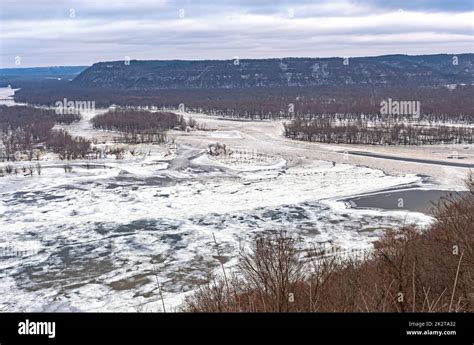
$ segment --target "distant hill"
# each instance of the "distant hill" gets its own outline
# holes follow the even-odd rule
[[[68,82],[78,75],[80,73],[90,66],[54,66],[52,67],[42,67],[20,68],[6,68],[0,69],[0,87],[4,87],[10,85],[15,88],[22,88],[26,86],[39,85],[40,83],[42,88],[45,83],[59,83],[63,84]]]
[[[0,69],[0,76],[3,77],[19,76],[26,77],[59,77],[67,75],[77,75],[89,67],[90,66],[54,66],[50,67],[43,67],[21,68],[4,68]]]
[[[453,84],[472,84],[474,80],[474,54],[458,54],[456,65],[452,54],[410,56],[404,55],[391,55],[372,57],[349,58],[344,65],[344,58],[294,58],[272,59],[216,60],[194,61],[172,60],[143,61],[132,60],[128,66],[124,61],[104,62],[97,63],[80,73],[71,83],[76,86],[128,90],[185,89],[274,87],[359,85],[400,86],[410,85],[421,86],[431,86]]]

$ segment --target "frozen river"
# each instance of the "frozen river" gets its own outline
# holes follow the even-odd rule
[[[176,146],[164,148],[152,145],[138,147],[138,155],[120,160],[112,158],[91,162],[75,161],[72,172],[64,173],[64,162],[51,159],[42,162],[42,175],[0,177],[0,311],[162,311],[158,290],[161,285],[167,311],[176,310],[185,295],[193,291],[224,263],[229,269],[234,265],[239,245],[247,242],[260,232],[284,229],[303,239],[305,244],[326,243],[339,249],[366,248],[388,228],[405,223],[428,224],[432,219],[425,214],[403,210],[356,209],[342,199],[386,189],[424,185],[425,177],[414,173],[392,174],[373,167],[362,166],[337,158],[333,161],[300,156],[302,151],[290,152],[291,145],[295,146],[299,143],[266,146],[262,138],[277,140],[277,134],[270,131],[259,133],[257,128],[248,133],[241,128],[247,124],[238,123],[235,127],[218,128],[214,131],[192,134],[176,134]],[[247,153],[235,160],[215,159],[206,154],[207,143],[227,139],[232,148],[237,145],[257,148],[262,154]],[[74,135],[95,136],[86,119],[68,128]]]
[[[336,198],[364,192],[420,182],[417,176],[394,177],[373,169],[321,162],[288,169],[284,160],[279,159],[267,166],[246,165],[236,168],[213,162],[204,153],[188,148],[179,148],[169,164],[151,157],[119,162],[102,162],[106,167],[90,168],[76,163],[71,173],[65,173],[60,162],[51,162],[39,177],[12,176],[0,178],[0,244],[5,252],[0,263],[0,278],[1,284],[0,311],[82,310],[89,311],[133,311],[137,308],[159,310],[157,277],[170,310],[178,305],[182,294],[205,282],[209,274],[219,266],[219,258],[231,267],[240,242],[250,240],[257,232],[285,229],[304,239],[306,244],[326,242],[338,248],[365,248],[388,227],[398,225],[407,220],[419,223],[430,221],[428,217],[418,213],[351,209]],[[12,252],[25,252],[20,255],[9,255],[5,248]],[[214,235],[219,245],[219,252],[214,243]]]

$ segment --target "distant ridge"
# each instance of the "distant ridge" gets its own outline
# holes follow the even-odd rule
[[[71,83],[76,86],[128,90],[219,88],[287,87],[300,86],[315,86],[372,85],[389,86],[422,85],[431,86],[453,84],[472,84],[474,72],[474,54],[438,54],[413,56],[403,55],[391,55],[372,57],[341,58],[293,58],[271,59],[213,60],[194,61],[176,60],[155,60],[145,61],[133,60],[127,65],[124,61],[102,62],[97,63],[80,73]]]
[[[50,67],[36,67],[14,68],[0,68],[0,76],[3,77],[19,76],[26,77],[38,77],[40,76],[51,77],[69,75],[77,75],[89,67],[90,66],[52,66]]]

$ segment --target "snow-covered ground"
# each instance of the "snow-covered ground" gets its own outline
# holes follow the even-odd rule
[[[261,230],[286,229],[304,238],[307,243],[326,242],[341,248],[365,247],[388,227],[406,222],[429,223],[429,217],[416,213],[348,209],[335,198],[421,181],[416,175],[390,176],[378,170],[320,161],[290,169],[279,156],[269,165],[244,164],[237,168],[215,161],[199,150],[182,146],[175,158],[164,164],[162,155],[152,165],[154,155],[121,161],[105,160],[96,163],[105,165],[87,169],[83,162],[74,162],[72,173],[65,173],[60,162],[50,161],[40,176],[11,176],[0,178],[0,245],[13,251],[20,245],[27,248],[25,255],[2,257],[0,311],[24,310],[31,311],[52,310],[123,311],[139,308],[159,310],[157,277],[161,285],[170,311],[179,301],[178,296],[193,289],[218,267],[217,252],[213,242],[213,233],[220,246],[220,255],[225,256],[231,265],[240,241],[249,239]]]
[[[3,105],[11,106],[18,105],[25,105],[21,103],[16,103],[14,99],[13,98],[14,92],[18,89],[13,89],[9,87],[0,87],[0,104]]]
[[[459,188],[467,169],[450,167],[436,168],[422,164],[384,161],[367,157],[346,157],[338,152],[340,146],[293,142],[281,136],[281,122],[256,123],[220,120],[193,113],[193,118],[205,124],[210,131],[172,132],[168,135],[175,140],[177,146],[138,145],[135,157],[130,155],[121,160],[110,157],[99,160],[71,162],[72,172],[64,172],[64,163],[53,156],[44,157],[41,176],[0,176],[0,311],[162,311],[159,289],[161,285],[167,311],[176,310],[184,297],[206,281],[211,273],[219,270],[219,258],[230,268],[235,262],[239,243],[250,240],[261,231],[285,229],[302,238],[309,246],[313,243],[329,243],[338,249],[366,248],[388,228],[405,223],[428,224],[432,219],[424,214],[400,210],[390,211],[350,208],[341,198],[403,186],[427,186],[424,181],[429,180],[438,188]],[[74,125],[63,127],[74,135],[99,138],[99,142],[108,142],[114,133],[94,131],[89,124],[90,114]],[[235,153],[225,158],[207,155],[207,146],[216,141],[225,142]]]

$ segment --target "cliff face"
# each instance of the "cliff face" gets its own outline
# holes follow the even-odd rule
[[[451,55],[443,54],[416,56],[394,55],[375,57],[350,58],[346,61],[341,58],[286,58],[282,59],[230,60],[183,61],[179,60],[161,61],[130,61],[128,65],[121,61],[96,63],[78,75],[72,83],[77,86],[132,90],[203,88],[239,88],[272,87],[314,86],[323,85],[338,86],[359,84],[384,85],[422,85],[431,86],[453,84],[472,84],[474,80],[474,54]]]

